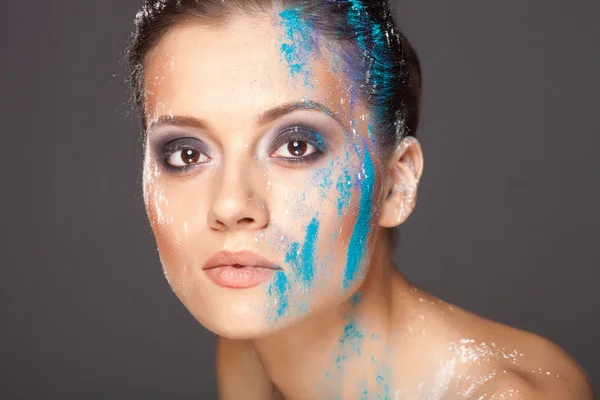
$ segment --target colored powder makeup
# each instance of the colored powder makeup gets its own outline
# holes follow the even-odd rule
[[[331,177],[334,170],[335,160],[332,159],[327,165],[327,166],[321,169],[313,176],[312,180],[312,184],[320,189],[321,198],[325,198],[328,194],[330,189],[333,184]]]
[[[368,123],[367,127],[369,136],[371,140],[374,145],[376,144],[376,136],[374,134],[373,129],[370,123],[369,125]]]
[[[299,249],[299,242],[292,243],[291,249],[286,255],[285,262],[293,266],[295,274],[303,284],[306,287],[311,288],[314,277],[314,271],[315,263],[314,256],[316,251],[315,247],[318,235],[319,222],[314,216],[306,229],[306,236],[301,252]]]
[[[367,146],[365,144],[364,151],[364,158],[363,173],[359,174],[360,196],[358,215],[348,248],[347,261],[343,282],[343,287],[346,291],[355,279],[356,275],[360,268],[364,257],[368,242],[368,236],[370,232],[372,200],[372,195],[374,190],[375,180],[375,169]]]
[[[386,120],[385,116],[393,99],[394,93],[394,82],[397,77],[394,72],[393,63],[389,55],[391,46],[390,39],[390,33],[393,37],[395,32],[390,23],[383,25],[370,18],[367,8],[361,0],[349,0],[350,5],[347,16],[348,23],[355,33],[357,46],[361,54],[361,66],[356,66],[354,61],[348,60],[351,70],[357,73],[366,69],[366,73],[360,75],[367,85],[369,93],[373,98],[375,107],[373,111],[373,115],[378,124]]]
[[[289,307],[288,292],[290,288],[290,284],[287,277],[283,271],[278,270],[275,275],[274,279],[269,288],[268,292],[269,296],[274,297],[277,302],[277,308],[276,312],[278,318],[282,317],[287,311]]]
[[[322,385],[337,393],[341,393],[343,386],[343,379],[346,373],[345,369],[346,363],[352,359],[355,361],[362,355],[362,346],[365,338],[365,334],[361,328],[358,320],[357,307],[362,300],[362,294],[357,292],[348,300],[349,310],[349,314],[344,317],[347,321],[341,335],[336,350],[332,353],[334,367],[330,370],[326,370],[325,377],[326,385]],[[357,390],[359,390],[360,398],[364,398],[368,394],[366,381],[363,380],[358,382]],[[342,399],[341,395],[337,394],[332,397]]]
[[[344,328],[344,332],[342,337],[340,340],[340,346],[347,348],[347,346],[351,346],[356,352],[359,356],[361,353],[361,346],[363,339],[363,335],[358,328],[356,323],[354,321],[350,321]]]
[[[390,378],[390,371],[388,366],[380,364],[378,365],[374,358],[372,358],[373,363],[377,365],[377,372],[376,381],[378,389],[377,399],[386,400],[390,400],[390,391],[388,382]]]
[[[287,63],[290,69],[290,75],[293,77],[300,75],[304,75],[304,84],[309,85],[311,73],[308,65],[309,57],[315,46],[313,36],[312,27],[302,18],[301,11],[297,8],[283,10],[279,15],[281,19],[280,25],[284,28],[285,39],[281,46],[281,56]]]
[[[338,191],[339,195],[337,202],[337,206],[338,216],[341,216],[343,213],[345,208],[350,202],[352,194],[352,182],[351,177],[347,169],[344,168],[336,183],[336,187]],[[346,152],[346,161],[348,158],[348,152]]]
[[[275,322],[286,314],[290,310],[289,297],[289,292],[293,283],[298,282],[306,289],[310,290],[313,284],[315,272],[315,262],[316,246],[320,224],[317,218],[313,217],[306,228],[306,234],[303,246],[298,242],[293,242],[289,245],[289,249],[286,254],[285,262],[293,268],[293,278],[290,280],[284,271],[278,270],[268,289],[267,294],[274,299],[277,305],[276,314],[273,318]],[[307,303],[297,304],[299,311],[307,312]]]

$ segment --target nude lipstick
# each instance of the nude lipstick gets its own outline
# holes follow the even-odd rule
[[[223,250],[215,253],[206,261],[202,268],[211,280],[221,287],[239,289],[255,287],[272,278],[276,271],[279,267],[267,259],[256,253],[246,250],[235,252]]]

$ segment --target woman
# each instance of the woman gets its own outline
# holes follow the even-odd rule
[[[219,335],[217,357],[218,384],[222,399],[502,399],[591,399],[593,395],[583,370],[557,346],[535,335],[490,321],[444,302],[412,285],[397,272],[389,254],[394,231],[413,211],[424,159],[416,136],[421,85],[419,60],[411,46],[396,28],[385,1],[333,0],[316,1],[286,0],[165,0],[147,2],[136,17],[137,28],[129,50],[134,94],[144,128],[143,197],[166,277],[176,295],[202,325]]]

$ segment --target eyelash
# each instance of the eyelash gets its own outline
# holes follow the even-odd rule
[[[174,173],[184,173],[193,168],[206,163],[210,161],[210,157],[207,155],[207,151],[203,149],[206,146],[190,145],[189,142],[198,143],[198,139],[186,137],[170,141],[170,142],[161,147],[160,153],[163,166],[168,170]],[[191,150],[199,153],[199,157],[205,156],[209,161],[178,166],[173,165],[168,161],[173,155],[187,150]]]
[[[314,150],[311,154],[303,156],[297,157],[274,157],[286,163],[293,164],[298,164],[302,163],[307,164],[317,161],[325,152],[324,144],[322,140],[316,140],[301,134],[295,134],[287,138],[286,138],[282,145],[276,147],[274,151],[271,152],[271,154],[275,153],[276,151],[289,144],[295,142],[306,143],[313,146]]]
[[[170,142],[163,147],[162,154],[163,165],[169,170],[176,173],[184,173],[193,168],[210,162],[210,157],[203,151],[194,146],[178,143],[181,139]],[[310,154],[306,156],[294,157],[273,157],[287,164],[309,164],[317,161],[326,151],[326,146],[319,134],[308,128],[294,126],[283,131],[276,137],[275,142],[280,142],[279,138],[284,136],[286,132],[293,131],[293,133],[283,141],[281,145],[275,146],[275,149],[270,152],[271,155],[284,146],[288,145],[292,142],[297,142],[306,143],[314,147],[314,151]],[[175,166],[169,163],[169,160],[173,155],[187,150],[191,150],[200,153],[199,157],[205,156],[209,160],[205,162],[199,162],[182,166]],[[309,132],[309,134],[302,134],[298,133],[299,130]],[[184,138],[186,142],[191,138]],[[195,138],[191,140],[197,141]]]

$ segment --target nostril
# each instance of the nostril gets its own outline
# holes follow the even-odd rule
[[[241,224],[246,224],[254,222],[255,221],[251,218],[248,217],[244,218],[243,218],[238,221]]]

